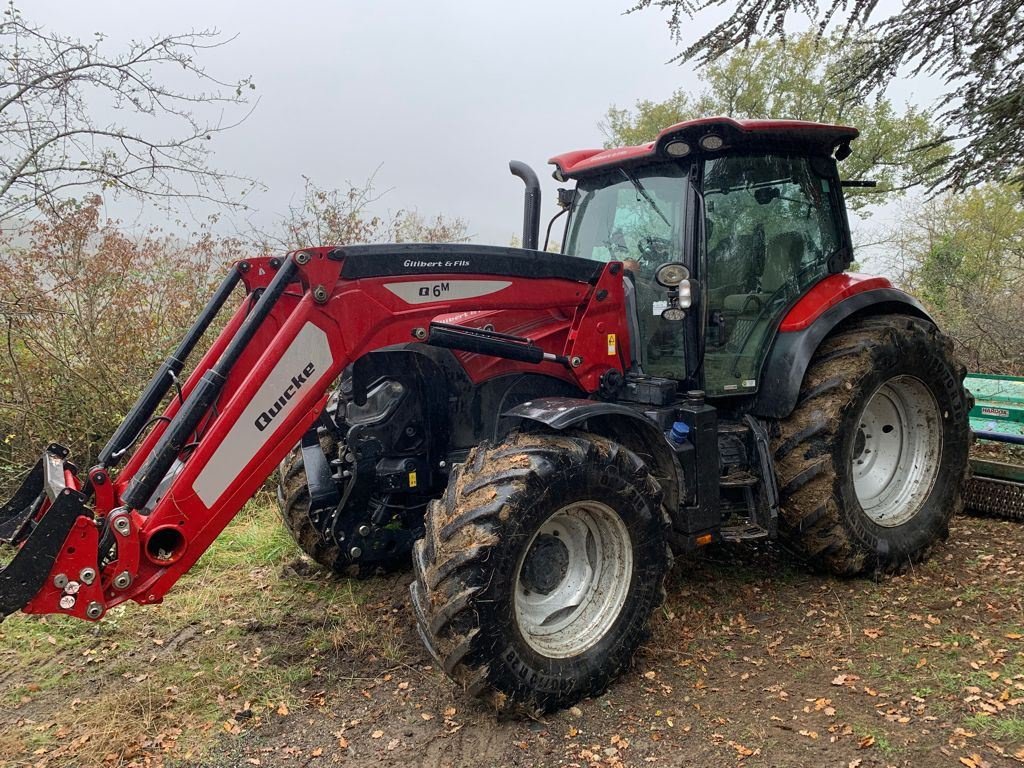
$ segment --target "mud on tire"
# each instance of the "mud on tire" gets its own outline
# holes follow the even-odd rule
[[[936,542],[946,539],[950,517],[963,509],[961,489],[967,474],[969,396],[962,387],[965,370],[954,358],[950,340],[923,318],[891,316],[857,319],[826,339],[817,351],[804,378],[797,407],[790,417],[773,425],[773,446],[781,496],[780,538],[812,564],[837,574],[851,575],[870,570],[893,571],[926,557]],[[906,504],[891,503],[883,510],[864,489],[865,461],[879,438],[873,434],[871,417],[881,408],[896,412],[891,404],[874,405],[872,397],[889,392],[895,386],[892,401],[899,401],[899,387],[906,389],[910,402],[934,403],[934,407],[907,408],[908,440],[917,439],[924,448],[911,458],[926,458],[919,470],[905,460],[898,442],[887,451],[899,460],[892,477],[905,478],[906,492],[892,486],[893,499],[907,499]],[[880,430],[891,434],[896,427],[885,422]],[[857,483],[866,499],[862,506]]]
[[[661,505],[661,488],[638,456],[609,439],[581,432],[557,434],[518,434],[496,446],[479,446],[453,471],[446,493],[427,508],[426,535],[414,548],[415,581],[410,588],[421,638],[451,678],[501,711],[546,712],[601,693],[613,678],[628,665],[645,635],[650,614],[663,598],[663,579],[672,559],[663,535],[668,522]],[[587,505],[602,511],[612,529],[628,532],[624,538],[631,564],[622,588],[624,599],[605,615],[606,624],[594,624],[583,609],[565,608],[573,629],[565,637],[593,637],[588,647],[561,646],[532,632],[542,625],[527,625],[516,591],[528,597],[527,572],[556,566],[549,583],[565,584],[573,570],[572,557],[561,564],[557,530],[549,527],[570,510],[582,509],[585,517]],[[600,532],[586,550],[597,574],[612,560],[592,559],[606,537]],[[606,605],[596,597],[579,605]],[[530,587],[545,577],[533,575]],[[547,550],[537,551],[544,536]]]

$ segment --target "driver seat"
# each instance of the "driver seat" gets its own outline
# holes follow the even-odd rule
[[[803,235],[798,232],[785,232],[774,236],[768,244],[764,270],[758,281],[759,290],[755,292],[729,295],[724,298],[723,309],[728,312],[743,315],[758,315],[767,302],[790,280],[798,274],[805,254],[805,243]]]

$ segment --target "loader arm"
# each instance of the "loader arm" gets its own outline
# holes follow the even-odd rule
[[[462,245],[438,246],[366,246],[305,249],[279,258],[255,258],[237,262],[206,310],[155,376],[83,482],[61,446],[52,445],[12,500],[0,510],[0,531],[18,551],[0,575],[0,618],[20,609],[30,613],[60,613],[94,621],[121,602],[159,603],[177,580],[190,568],[320,416],[326,405],[329,388],[346,366],[368,352],[393,345],[418,342],[527,362],[592,394],[608,370],[623,371],[630,360],[622,287],[622,265],[512,249]],[[565,340],[558,349],[545,349],[529,340],[451,323],[456,313],[495,310],[552,310],[565,331],[544,336]],[[185,358],[239,281],[247,295],[187,379],[176,386]],[[143,437],[122,470],[113,474],[129,443]],[[160,417],[152,416],[169,391],[171,398]]]

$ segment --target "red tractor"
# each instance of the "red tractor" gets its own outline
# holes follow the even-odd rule
[[[838,166],[858,134],[854,128],[798,122],[713,118],[672,125],[646,146],[570,152],[553,158],[556,180],[577,182],[558,196],[567,218],[561,254],[538,251],[539,186],[528,167],[511,165],[528,184],[523,249],[469,245],[372,245],[317,248],[239,261],[85,474],[52,444],[0,515],[0,537],[17,552],[0,576],[0,617],[20,609],[96,620],[121,602],[158,603],[280,464],[279,498],[285,522],[304,551],[334,572],[368,575],[413,561],[412,603],[423,642],[453,680],[499,707],[547,711],[598,693],[629,663],[658,604],[672,556],[714,542],[779,538],[814,566],[840,575],[897,570],[921,558],[946,535],[949,519],[960,507],[969,443],[969,399],[949,343],[918,303],[884,279],[846,273],[853,256]],[[186,358],[240,282],[246,295],[207,352],[179,384]]]

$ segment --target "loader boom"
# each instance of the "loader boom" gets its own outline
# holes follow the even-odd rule
[[[22,548],[0,576],[0,611],[4,616],[19,608],[30,613],[60,613],[94,621],[121,602],[157,603],[196,561],[324,411],[330,386],[347,366],[369,351],[414,341],[531,363],[589,393],[597,391],[602,374],[627,369],[630,351],[623,314],[622,265],[501,248],[449,245],[432,250],[419,245],[413,258],[399,246],[306,249],[282,259],[254,258],[238,262],[194,327],[158,372],[82,484],[59,446],[51,446],[44,464],[63,466],[63,485],[47,478],[45,500],[26,488],[40,480],[36,472],[3,512],[4,520],[25,517],[25,526],[10,538]],[[559,348],[542,348],[531,341],[433,319],[469,310],[536,310],[554,318],[545,330],[545,343],[558,339]],[[159,417],[150,419],[160,401],[174,387],[187,355],[237,282],[245,284],[246,298]],[[147,421],[154,425],[119,474],[109,474]]]

